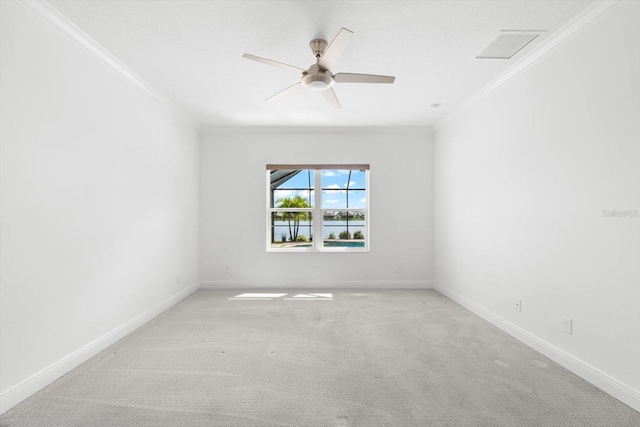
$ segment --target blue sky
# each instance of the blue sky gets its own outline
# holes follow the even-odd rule
[[[345,190],[349,182],[349,188],[365,188],[365,172],[355,170],[351,171],[351,176],[349,180],[349,170],[319,170],[315,171],[311,171],[311,187],[313,188],[314,180],[314,173],[322,173],[322,179],[323,194],[322,209],[334,210],[345,208],[347,195]],[[304,170],[279,187],[274,193],[275,200],[286,197],[293,197],[296,195],[300,195],[305,198],[309,198],[309,193],[306,189],[309,183],[308,170]],[[349,191],[349,208],[366,208],[366,191]],[[313,190],[311,192],[311,202],[313,205]],[[300,189],[304,188],[306,190],[290,190],[294,188]]]

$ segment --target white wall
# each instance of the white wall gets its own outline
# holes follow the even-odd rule
[[[0,44],[1,77],[0,132],[1,149],[0,370],[0,400],[4,411],[197,287],[198,217],[198,136],[194,126],[177,115],[175,110],[146,93],[20,3],[2,1]]]
[[[220,288],[247,288],[251,287],[344,288],[372,287],[413,288],[431,287],[433,250],[432,241],[432,146],[430,133],[423,129],[226,129],[213,129],[204,133],[201,145],[201,212],[200,275],[203,287]],[[266,252],[266,163],[338,163],[370,163],[370,253],[280,253]],[[405,212],[412,212],[412,217],[401,217]]]
[[[640,2],[627,2],[606,13],[547,56],[435,129],[435,287],[640,410],[640,217],[604,218],[602,210],[640,210]],[[572,336],[561,330],[562,315],[572,316],[574,332]],[[514,310],[514,298],[522,298],[522,312]]]

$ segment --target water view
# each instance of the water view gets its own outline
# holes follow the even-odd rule
[[[323,239],[338,239],[341,232],[348,231],[352,238],[357,231],[364,234],[365,228],[364,221],[352,220],[354,221],[348,221],[348,229],[347,226],[347,221],[325,221],[323,225]],[[281,242],[284,238],[287,242],[290,238],[289,233],[289,225],[287,221],[274,221],[274,242]],[[308,242],[313,234],[313,223],[310,221],[300,221],[298,231],[298,237],[303,236]],[[293,233],[294,225],[292,221],[291,228]]]

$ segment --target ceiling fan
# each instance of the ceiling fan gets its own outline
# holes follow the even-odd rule
[[[340,104],[332,88],[334,83],[393,83],[396,77],[379,75],[350,73],[332,73],[331,69],[339,58],[353,34],[349,29],[342,28],[330,44],[321,39],[313,39],[309,44],[317,62],[306,69],[245,53],[242,57],[299,74],[302,78],[299,82],[285,89],[266,99],[269,101],[290,93],[301,86],[320,92],[333,108],[340,109]]]

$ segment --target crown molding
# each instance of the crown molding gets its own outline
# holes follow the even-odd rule
[[[55,8],[51,4],[46,1],[36,0],[24,0],[19,3],[26,7],[46,22],[69,38],[87,52],[119,74],[135,86],[162,104],[170,108],[179,117],[193,126],[198,126],[196,120],[185,112],[162,94],[154,87],[128,67]]]
[[[202,136],[223,134],[255,134],[266,135],[275,134],[279,135],[283,134],[304,135],[323,134],[365,134],[380,135],[397,134],[420,135],[430,136],[432,132],[431,126],[329,126],[325,127],[319,126],[226,126],[208,125],[201,128],[200,133]]]
[[[516,63],[500,75],[435,123],[432,127],[436,130],[447,124],[458,115],[473,105],[488,94],[530,67],[554,51],[567,41],[574,35],[592,23],[598,18],[610,10],[622,3],[622,0],[599,0],[589,6],[575,18],[555,32],[540,45],[537,49],[532,52],[522,60]]]

